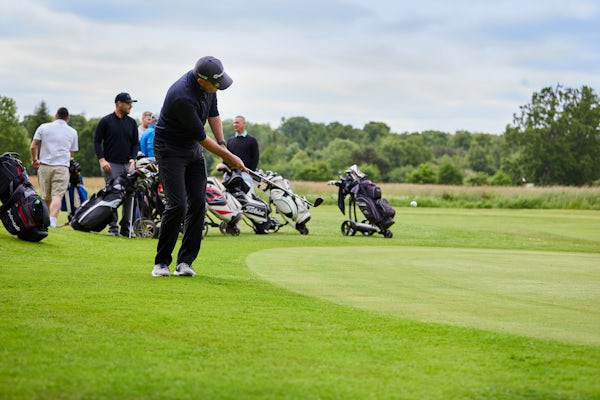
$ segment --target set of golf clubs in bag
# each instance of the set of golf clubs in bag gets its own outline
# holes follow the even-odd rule
[[[220,163],[216,169],[223,174],[222,182],[214,177],[208,177],[206,192],[207,211],[203,234],[207,235],[209,227],[218,227],[223,235],[236,236],[240,234],[239,221],[245,221],[257,235],[277,232],[283,226],[292,223],[301,235],[306,235],[309,231],[306,225],[311,217],[308,207],[316,207],[324,201],[319,197],[313,203],[292,192],[288,180],[273,172],[248,171],[264,192],[268,194],[269,202],[249,192],[249,188],[239,171],[230,169],[226,164]],[[126,195],[132,196],[131,209],[130,236],[143,238],[157,237],[160,224],[160,219],[165,207],[165,198],[159,178],[158,167],[155,160],[146,157],[136,160],[136,168],[133,172],[115,179],[81,205],[70,219],[71,226],[76,230],[100,232],[114,219],[114,212]],[[276,212],[284,222],[272,215],[271,204],[275,206]]]
[[[243,220],[258,234],[275,233],[283,226],[292,222],[299,233],[306,236],[309,232],[307,224],[311,217],[309,207],[317,207],[324,201],[319,196],[313,203],[293,192],[287,179],[271,171],[248,171],[261,189],[268,194],[269,203],[250,192],[249,188],[240,171],[230,169],[226,164],[220,163],[216,169],[223,174],[223,182],[213,177],[207,178],[206,199],[208,212],[205,220],[203,233],[207,234],[209,226],[218,227],[222,234],[236,236],[240,234],[238,223]],[[111,222],[115,220],[116,212],[125,196],[132,196],[131,209],[130,236],[143,237],[156,237],[165,203],[157,165],[154,159],[142,157],[137,160],[134,172],[116,178],[88,199],[81,180],[79,164],[72,160],[70,168],[71,182],[77,189],[81,205],[77,208],[67,206],[69,223],[75,230],[100,232]],[[29,181],[25,168],[16,154],[7,153],[0,155],[0,219],[7,230],[21,239],[31,241],[38,241],[47,236],[49,222],[48,209]],[[341,233],[346,236],[353,236],[358,232],[367,235],[378,233],[389,239],[393,234],[389,228],[394,224],[395,211],[382,196],[380,188],[368,179],[354,164],[346,171],[346,175],[338,174],[339,179],[327,182],[338,187],[338,208],[345,215],[345,197],[349,198],[348,218],[341,224]],[[283,222],[271,214],[272,203]],[[357,207],[366,218],[358,221]],[[67,203],[74,204],[72,195]]]
[[[313,203],[293,192],[290,187],[289,181],[277,173],[270,171],[265,172],[248,170],[248,172],[258,184],[259,188],[268,194],[269,203],[251,192],[240,171],[230,169],[225,163],[219,163],[216,170],[223,174],[222,183],[214,177],[207,178],[207,199],[208,211],[205,223],[205,233],[209,226],[218,227],[223,234],[236,236],[240,234],[238,223],[242,220],[252,227],[256,234],[265,234],[277,232],[282,226],[293,223],[296,230],[303,235],[307,235],[309,231],[306,225],[311,217],[309,208],[319,206],[324,200],[319,197]],[[283,222],[275,216],[271,215],[271,204],[275,206],[276,213],[280,215]]]

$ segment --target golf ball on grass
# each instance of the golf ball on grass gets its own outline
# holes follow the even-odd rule
[[[417,202],[413,200],[413,201],[410,202],[410,206],[413,207],[417,207]]]

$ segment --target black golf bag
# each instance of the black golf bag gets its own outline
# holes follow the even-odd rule
[[[7,231],[22,240],[34,242],[39,242],[47,236],[50,223],[48,210],[45,203],[38,194],[29,180],[26,170],[16,153],[5,153],[0,156],[0,199],[2,203],[0,207],[0,218]]]
[[[339,181],[330,181],[329,184],[333,184],[339,187],[338,196],[338,206],[343,214],[345,214],[345,197],[349,196],[349,219],[344,221],[341,226],[342,234],[346,236],[350,235],[353,236],[358,232],[368,235],[375,233],[379,233],[383,235],[387,238],[391,238],[394,234],[389,229],[394,223],[395,210],[390,205],[386,199],[382,197],[381,189],[367,178],[365,174],[360,171],[356,165],[352,165],[346,172],[345,177],[338,173]],[[366,219],[359,222],[358,220],[356,206],[360,209]]]
[[[369,180],[365,179],[366,180],[360,180],[356,185],[356,202],[362,212],[369,222],[377,226],[382,230],[385,230],[394,224],[395,211],[390,205],[386,199],[382,197],[381,189]]]
[[[94,194],[77,209],[70,222],[73,229],[88,232],[92,231],[99,232],[103,230],[113,219],[113,213],[119,206],[124,198],[129,186],[129,180],[124,176],[120,176],[108,182],[107,186]]]

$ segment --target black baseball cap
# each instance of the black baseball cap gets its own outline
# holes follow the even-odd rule
[[[233,82],[230,76],[225,72],[221,61],[211,56],[206,56],[201,58],[197,61],[193,70],[194,74],[197,78],[201,78],[208,81],[219,90],[226,90]]]
[[[120,92],[115,98],[115,103],[120,102],[128,103],[137,102],[137,100],[133,100],[130,95],[131,94],[124,92]]]

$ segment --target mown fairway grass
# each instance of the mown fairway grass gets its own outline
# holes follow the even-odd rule
[[[239,237],[224,237],[213,227],[204,242],[195,278],[151,278],[155,239],[127,239],[72,231],[69,227],[55,230],[40,244],[21,242],[0,228],[0,398],[15,399],[470,399],[600,399],[600,259],[600,216],[597,211],[485,210],[398,208],[393,238],[355,236],[343,238],[338,229],[344,217],[332,203],[312,210],[309,236],[302,236],[287,226],[274,235],[254,236],[246,226]]]

